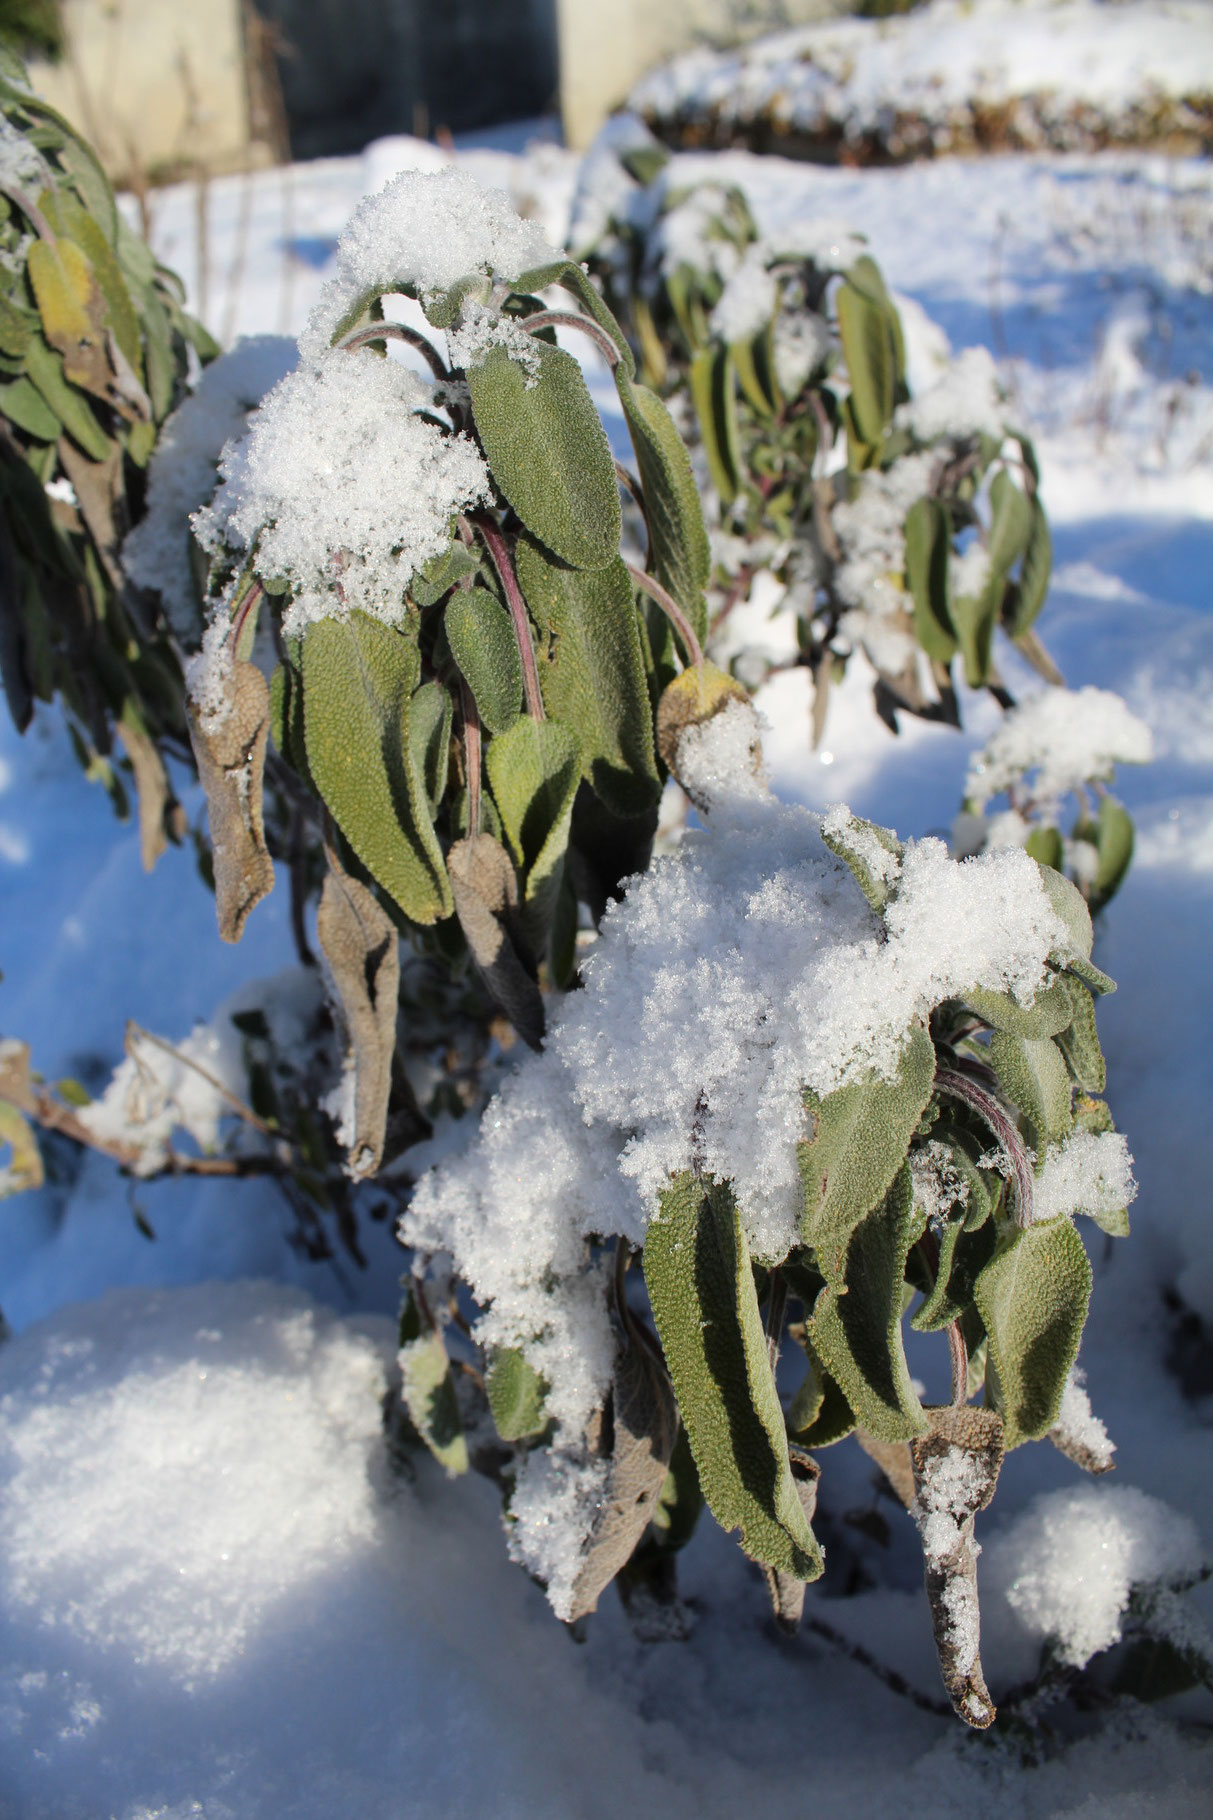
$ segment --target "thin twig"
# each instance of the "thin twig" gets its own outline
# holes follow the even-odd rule
[[[778,1362],[787,1297],[787,1283],[782,1271],[777,1267],[772,1270],[769,1281],[766,1326],[768,1360],[771,1372],[774,1377]]]
[[[477,514],[472,521],[482,537],[501,582],[510,611],[521,662],[528,713],[538,722],[546,719],[530,630],[528,613],[518,582],[505,538],[496,525],[485,515]]]
[[[406,343],[421,354],[440,383],[449,384],[451,375],[437,351],[423,334],[410,326],[396,322],[380,321],[352,331],[337,344],[342,349],[353,351],[377,341],[396,340]]]
[[[138,1066],[137,1058],[131,1049],[134,1041],[144,1041],[166,1053],[181,1065],[195,1072],[219,1093],[235,1113],[263,1135],[276,1141],[280,1134],[266,1123],[213,1073],[165,1039],[129,1020],[126,1027],[125,1049]]]
[[[690,667],[698,668],[703,665],[704,657],[698,639],[683,610],[663,586],[652,576],[634,564],[626,563],[628,571],[636,585],[649,595],[667,616],[681,641]]]
[[[950,1353],[952,1385],[951,1403],[953,1407],[961,1407],[968,1401],[968,1349],[958,1320],[949,1324],[947,1331]]]
[[[557,311],[549,310],[516,319],[521,327],[529,334],[546,327],[565,327],[584,331],[597,345],[613,371],[617,367],[621,358],[620,350],[604,329],[590,318],[571,311]]]
[[[468,834],[473,837],[481,832],[482,742],[480,721],[473,696],[465,680],[460,676],[459,689],[464,731],[464,749],[469,801]]]

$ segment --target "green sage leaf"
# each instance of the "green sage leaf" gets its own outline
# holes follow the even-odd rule
[[[844,357],[851,386],[850,399],[855,425],[862,442],[872,447],[880,443],[893,415],[896,374],[895,348],[887,310],[873,301],[851,281],[842,283],[836,297],[837,316]]]
[[[945,664],[949,663],[958,648],[951,620],[949,597],[949,578],[950,533],[946,510],[937,500],[924,497],[911,506],[905,522],[905,579],[914,602],[914,628],[917,641],[929,658]]]
[[[710,551],[699,496],[687,450],[663,401],[647,387],[629,380],[621,367],[616,369],[616,383],[639,469],[655,576],[683,608],[701,641],[707,638],[707,618],[704,594],[710,568]]]
[[[1090,990],[1078,979],[1068,974],[1063,974],[1056,989],[1066,993],[1071,1009],[1071,1023],[1057,1037],[1057,1042],[1074,1082],[1087,1093],[1102,1094],[1106,1086],[1106,1065],[1098,1038],[1094,1001]]]
[[[457,1476],[469,1470],[468,1451],[447,1352],[439,1331],[428,1327],[421,1321],[414,1297],[410,1294],[401,1323],[401,1343],[398,1358],[401,1371],[403,1398],[410,1420],[434,1456],[450,1476]]]
[[[912,1179],[908,1165],[902,1164],[882,1204],[867,1215],[854,1230],[847,1253],[845,1282],[827,1282],[808,1324],[814,1344],[864,1429],[882,1441],[901,1441],[927,1432],[927,1421],[906,1365],[902,1336],[902,1293],[907,1255],[923,1224],[914,1206]]]
[[[538,722],[524,716],[488,744],[486,763],[489,782],[513,856],[524,878],[524,899],[530,913],[528,920],[536,950],[541,952],[555,912],[574,801],[580,776],[580,750],[571,730],[552,720]]]
[[[1041,1154],[1049,1143],[1058,1141],[1068,1133],[1072,1124],[1072,1083],[1062,1053],[1053,1040],[1024,1038],[999,1029],[991,1038],[990,1060],[1003,1090],[1027,1121],[1030,1128],[1030,1140]]]
[[[518,1348],[500,1348],[492,1354],[486,1374],[485,1387],[494,1422],[501,1440],[511,1443],[524,1440],[540,1434],[549,1422],[544,1408],[548,1385]]]
[[[733,364],[727,347],[704,349],[692,359],[689,370],[689,384],[700,427],[712,481],[725,505],[730,504],[740,489],[743,465],[740,447]]]
[[[523,685],[521,660],[509,611],[483,586],[454,592],[445,609],[444,624],[451,652],[474,697],[481,722],[491,733],[504,732],[521,710]]]
[[[742,1548],[754,1560],[807,1582],[818,1577],[824,1568],[820,1551],[804,1514],[790,1466],[783,1418],[772,1377],[744,1231],[729,1185],[697,1180],[687,1172],[663,1194],[659,1214],[647,1230],[643,1265],[653,1312],[705,1497],[722,1528],[741,1531]]]
[[[346,620],[320,619],[308,625],[302,643],[303,718],[308,766],[317,789],[359,859],[409,919],[424,926],[452,913],[453,902],[425,791],[410,743],[410,702],[419,678],[420,657],[414,638],[356,610]]]
[[[1090,1296],[1092,1271],[1079,1235],[1069,1217],[1063,1216],[1006,1234],[995,1255],[975,1279],[974,1300],[989,1337],[990,1360],[996,1377],[996,1405],[1004,1417],[1006,1447],[1042,1437],[1056,1422],[1067,1376],[1076,1358]]]
[[[599,569],[617,557],[621,530],[619,495],[612,453],[577,361],[568,353],[535,340],[533,347],[539,370],[533,375],[501,347],[493,347],[483,361],[467,372],[474,420],[496,483],[527,529],[559,557],[577,568]]]

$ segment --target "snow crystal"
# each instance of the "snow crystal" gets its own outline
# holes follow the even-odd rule
[[[359,204],[338,241],[335,277],[328,283],[300,341],[301,354],[313,358],[327,348],[338,325],[367,293],[392,294],[407,288],[423,298],[448,289],[463,279],[479,274],[490,280],[512,280],[531,268],[553,263],[560,257],[533,222],[521,220],[504,191],[484,189],[468,172],[454,166],[435,172],[404,172]]]
[[[243,433],[246,416],[295,365],[297,348],[290,338],[269,335],[245,338],[203,370],[193,393],[165,421],[149,466],[146,515],[123,542],[123,564],[135,585],[159,593],[175,633],[191,645],[197,638],[198,603],[190,555],[190,518],[210,497],[218,481],[218,462],[226,444]]]
[[[1093,1217],[1114,1213],[1126,1208],[1136,1196],[1137,1186],[1132,1173],[1133,1160],[1123,1135],[1113,1132],[1073,1132],[1062,1144],[1049,1147],[1036,1179],[1034,1193],[1035,1218],[1040,1221],[1064,1214],[1084,1213]]]
[[[1203,1556],[1194,1523],[1162,1502],[1132,1486],[1115,1487],[1091,1484],[1041,1495],[1014,1522],[986,1545],[984,1579],[988,1595],[1005,1598],[1025,1632],[1041,1641],[1053,1640],[1062,1661],[1078,1668],[1118,1640],[1133,1589],[1186,1579],[1201,1571]]]
[[[749,247],[740,263],[730,277],[711,314],[710,324],[711,332],[727,343],[751,340],[767,326],[775,312],[777,299],[777,283],[767,268],[768,250],[760,241]]]
[[[1068,1374],[1057,1419],[1052,1432],[1063,1445],[1063,1451],[1074,1451],[1089,1458],[1091,1465],[1088,1469],[1110,1470],[1116,1445],[1108,1435],[1105,1423],[1094,1414],[1085,1384],[1085,1373],[1075,1365]]]
[[[1130,711],[1120,695],[1089,685],[1077,691],[1050,687],[1026,699],[1004,717],[991,741],[972,762],[966,783],[966,800],[980,808],[994,796],[1035,773],[1030,790],[1037,799],[1054,799],[1090,780],[1111,778],[1117,762],[1146,763],[1153,757],[1153,739],[1149,727]]]
[[[7,1597],[13,1609],[36,1612],[41,1625],[129,1655],[188,1687],[210,1682],[240,1655],[281,1600],[306,1598],[309,1583],[374,1536],[378,1519],[369,1472],[382,1443],[383,1349],[296,1291],[264,1284],[207,1285],[169,1292],[121,1291],[59,1313],[0,1351],[0,1518]]]
[[[571,1615],[576,1578],[583,1560],[583,1540],[590,1532],[606,1490],[606,1462],[572,1455],[552,1448],[534,1449],[521,1460],[510,1498],[509,1550],[511,1557],[542,1581],[556,1615],[567,1620]]]
[[[735,697],[706,721],[688,726],[679,736],[677,750],[679,780],[696,804],[708,809],[766,799],[769,793],[761,758],[761,722],[750,704]]]
[[[973,347],[955,356],[933,386],[898,408],[894,421],[898,427],[906,426],[919,441],[928,443],[942,437],[961,439],[983,434],[1002,440],[1006,412],[993,358],[985,347]]]
[[[200,520],[202,530],[249,547],[256,541],[258,573],[289,582],[294,597],[283,627],[289,634],[324,616],[343,616],[355,606],[391,624],[405,618],[404,594],[413,572],[450,543],[452,516],[488,495],[488,471],[474,443],[465,436],[447,434],[415,412],[430,401],[430,388],[405,365],[366,353],[333,349],[286,377],[264,401],[244,441],[225,450],[222,467],[225,482]]]
[[[527,373],[527,389],[535,385],[540,367],[540,354],[533,336],[516,320],[498,313],[473,301],[464,306],[458,328],[447,333],[448,352],[454,366],[466,369],[480,364],[494,347],[502,347]]]
[[[971,1183],[956,1165],[951,1146],[937,1139],[933,1139],[912,1150],[909,1157],[915,1203],[926,1215],[932,1227],[939,1230],[954,1210],[967,1206],[971,1190]]]

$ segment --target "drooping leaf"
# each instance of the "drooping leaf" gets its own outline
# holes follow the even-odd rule
[[[475,587],[454,592],[445,609],[444,624],[451,652],[474,697],[481,722],[491,733],[504,732],[521,710],[523,681],[521,661],[510,615],[487,588]]]
[[[946,511],[937,500],[925,496],[911,506],[905,521],[906,583],[914,602],[914,629],[918,643],[930,658],[945,664],[950,663],[957,647],[950,614],[948,570],[950,549],[949,526]]]
[[[501,1348],[491,1356],[486,1374],[485,1388],[494,1422],[501,1440],[510,1443],[524,1440],[542,1433],[549,1419],[545,1411],[547,1384],[529,1363],[520,1348]]]
[[[725,505],[730,504],[740,488],[743,469],[737,414],[734,371],[729,350],[724,347],[706,348],[694,356],[689,367],[689,384],[700,427],[712,481]]]
[[[85,397],[68,382],[60,356],[39,337],[34,337],[26,353],[26,371],[29,379],[62,426],[93,461],[104,461],[110,452],[111,444]]]
[[[449,691],[436,680],[420,685],[411,698],[409,718],[409,736],[413,767],[423,786],[431,817],[436,816],[446,788],[453,709]]]
[[[950,614],[964,661],[966,683],[972,688],[983,687],[989,679],[993,637],[1003,590],[1003,579],[994,572],[979,593],[974,595],[955,595],[950,598]]]
[[[533,948],[541,951],[554,916],[575,797],[580,775],[580,752],[572,731],[553,720],[538,722],[524,715],[511,728],[490,740],[486,760],[488,779],[514,858],[524,878],[524,899]]]
[[[316,787],[356,855],[411,920],[426,925],[452,913],[453,902],[425,791],[410,743],[410,702],[419,678],[420,658],[414,638],[356,610],[345,620],[323,618],[308,625],[302,643],[303,717],[307,762]]]
[[[616,383],[636,458],[644,499],[646,520],[653,548],[652,560],[655,576],[686,612],[701,642],[708,635],[704,594],[710,567],[710,551],[698,492],[688,454],[664,402],[646,386],[630,381],[621,367],[616,369]]]
[[[1006,469],[1002,468],[994,476],[990,490],[992,517],[987,543],[987,553],[992,571],[1006,575],[1025,552],[1032,530],[1032,515],[1029,500],[1011,478]]]
[[[496,483],[527,529],[560,558],[577,568],[600,569],[618,554],[621,524],[618,488],[610,446],[575,358],[536,340],[533,345],[539,371],[533,376],[500,346],[467,371],[474,420]]]
[[[415,573],[410,584],[410,593],[417,604],[422,607],[434,605],[460,580],[473,573],[479,567],[479,559],[476,554],[456,538],[447,550],[431,560]]]
[[[1091,1290],[1091,1269],[1080,1238],[1070,1218],[1060,1217],[1005,1234],[994,1257],[975,1278],[974,1300],[989,1337],[990,1358],[996,1375],[996,1405],[1004,1419],[1006,1447],[1042,1437],[1057,1419],[1066,1379],[1077,1355]]]
[[[115,729],[133,770],[137,792],[141,858],[145,872],[151,872],[167,844],[165,825],[166,813],[174,799],[163,760],[134,702],[128,699]]]
[[[821,838],[826,846],[847,864],[872,908],[879,913],[883,912],[896,886],[905,848],[891,831],[873,822],[851,815],[843,828],[837,830],[828,824],[823,825]]]
[[[850,402],[856,428],[862,441],[871,447],[880,443],[893,415],[896,372],[894,344],[887,311],[850,282],[844,282],[837,291],[836,304],[839,331],[851,389]]]
[[[273,889],[274,869],[265,840],[262,813],[263,772],[269,725],[269,694],[262,672],[249,662],[236,662],[232,668],[227,710],[222,719],[212,719],[190,710],[189,729],[200,781],[207,796],[219,930],[223,941],[238,942],[251,909]]]
[[[1095,832],[1095,839],[1098,861],[1092,887],[1092,899],[1096,909],[1106,903],[1120,887],[1131,863],[1134,847],[1134,827],[1129,813],[1116,798],[1106,794],[1101,797]]]
[[[997,1244],[995,1221],[987,1218],[976,1230],[969,1228],[963,1215],[948,1221],[939,1237],[939,1259],[933,1288],[911,1319],[911,1327],[920,1332],[942,1331],[963,1315],[973,1302],[976,1279],[993,1254]],[[965,1158],[976,1184],[976,1192],[985,1194],[979,1173]],[[961,1158],[964,1153],[957,1149],[956,1156]]]
[[[990,1062],[998,1077],[1002,1089],[1028,1122],[1030,1141],[1041,1154],[1049,1143],[1058,1141],[1068,1133],[1072,1124],[1072,1083],[1061,1052],[1053,1040],[1018,1037],[1002,1029],[994,1032],[990,1045]]]
[[[877,1079],[837,1090],[820,1101],[806,1092],[805,1103],[815,1121],[812,1136],[799,1145],[800,1172],[804,1191],[803,1241],[815,1249],[819,1268],[828,1282],[841,1283],[847,1271],[847,1250],[858,1223],[882,1202],[906,1158],[911,1139],[931,1095],[935,1065],[934,1047],[926,1030],[913,1026],[892,1081]]]
[[[490,993],[525,1042],[535,1049],[541,1046],[545,1028],[544,1008],[519,916],[517,881],[513,864],[502,845],[490,834],[481,832],[454,842],[446,859],[457,915],[474,961]]]
[[[523,537],[517,547],[518,579],[532,615],[545,636],[537,656],[541,692],[549,714],[574,735],[580,748],[581,775],[613,814],[629,817],[650,811],[661,795],[653,747],[652,713],[645,676],[631,580],[620,558],[598,572],[578,572],[552,562],[538,545]]]
[[[1066,930],[1065,952],[1089,961],[1093,943],[1093,928],[1089,909],[1081,894],[1073,883],[1060,872],[1037,862],[1040,881],[1052,907]]]
[[[1106,1065],[1098,1038],[1094,1001],[1091,992],[1079,979],[1069,974],[1062,974],[1057,989],[1066,993],[1071,1009],[1071,1023],[1057,1035],[1057,1042],[1072,1077],[1079,1087],[1089,1094],[1102,1094],[1106,1086]]]
[[[817,1449],[834,1444],[852,1433],[856,1424],[856,1417],[841,1388],[825,1366],[804,1325],[797,1324],[790,1331],[805,1353],[809,1368],[787,1411],[787,1427],[801,1447]]]
[[[317,937],[338,995],[347,1042],[346,1066],[353,1071],[353,1121],[345,1136],[348,1173],[358,1180],[374,1174],[382,1159],[396,1037],[397,1003],[400,974],[396,928],[365,884],[346,873],[331,851],[317,917]]]
[[[634,1340],[622,1342],[617,1350],[609,1399],[609,1420],[602,1424],[604,1436],[609,1435],[607,1478],[571,1594],[570,1622],[595,1610],[599,1597],[632,1556],[660,1502],[679,1425],[677,1406],[664,1369],[643,1345]]]
[[[1010,592],[1005,611],[1007,630],[1012,638],[1019,639],[1028,633],[1044,604],[1048,589],[1052,564],[1052,543],[1047,518],[1035,494],[1030,501],[1031,524],[1023,556],[1018,585]]]
[[[896,1442],[926,1432],[926,1421],[906,1363],[901,1331],[904,1278],[907,1254],[923,1223],[915,1208],[909,1167],[903,1163],[882,1203],[860,1221],[850,1237],[844,1281],[827,1281],[808,1324],[814,1346],[841,1387],[861,1426],[879,1439]]]
[[[822,1572],[821,1553],[806,1520],[790,1466],[783,1418],[771,1373],[746,1240],[732,1192],[727,1184],[697,1181],[690,1173],[680,1176],[662,1196],[659,1214],[647,1229],[643,1264],[653,1312],[706,1500],[724,1529],[740,1529],[743,1550],[754,1560],[808,1582]]]
[[[992,1501],[1003,1457],[1003,1424],[994,1411],[963,1406],[928,1409],[929,1433],[911,1442],[915,1490],[914,1515],[923,1545],[927,1595],[942,1676],[957,1715],[974,1729],[985,1730],[997,1714],[985,1683],[979,1654],[980,1624],[977,1585],[977,1549],[974,1533],[974,1517]]]

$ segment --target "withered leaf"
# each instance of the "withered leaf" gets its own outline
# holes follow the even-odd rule
[[[166,814],[173,803],[172,791],[162,758],[136,711],[129,703],[115,729],[132,767],[137,792],[141,855],[144,871],[151,872],[167,845]]]
[[[532,967],[526,962],[527,946],[521,929],[517,881],[513,863],[502,844],[488,833],[474,833],[454,843],[447,854],[447,867],[457,916],[475,962],[492,997],[510,1019],[520,1036],[534,1049],[541,1047],[545,1026],[543,1002]]]
[[[607,1413],[610,1418],[601,1423],[599,1445],[610,1452],[606,1490],[572,1591],[570,1622],[595,1610],[599,1597],[631,1557],[657,1507],[678,1431],[677,1405],[664,1367],[641,1342],[628,1338],[617,1350]]]
[[[798,1630],[802,1617],[807,1583],[782,1570],[764,1567],[764,1573],[775,1619],[780,1629],[791,1636]],[[807,1523],[811,1526],[816,1512],[820,1470],[816,1462],[806,1450],[790,1442],[788,1452],[793,1481]]]
[[[273,865],[265,842],[262,814],[263,772],[269,726],[269,694],[265,679],[254,663],[237,661],[232,666],[227,716],[221,720],[202,715],[190,704],[189,727],[200,779],[207,797],[220,934],[224,941],[238,942],[250,912],[274,887]]]
[[[396,929],[368,887],[347,874],[330,851],[328,872],[322,891],[317,920],[317,936],[337,992],[349,1047],[347,1066],[352,1066],[354,1081],[353,1133],[348,1142],[347,1171],[357,1179],[374,1173],[382,1159],[395,1043],[400,970]]]
[[[856,1428],[855,1436],[863,1450],[881,1470],[894,1493],[907,1510],[911,1509],[916,1495],[910,1446],[907,1441],[889,1442],[881,1440],[861,1428]]]
[[[122,515],[124,499],[122,447],[115,441],[104,460],[94,461],[79,450],[69,436],[62,435],[58,443],[59,458],[75,493],[81,514],[111,584],[120,592],[124,585],[118,552],[127,527]]]
[[[985,1683],[979,1654],[980,1634],[974,1518],[993,1498],[1004,1450],[1002,1419],[992,1410],[961,1406],[928,1409],[929,1433],[910,1442],[916,1496],[911,1511],[919,1530],[924,1552],[927,1593],[942,1676],[957,1715],[975,1729],[987,1729],[997,1714]]]

